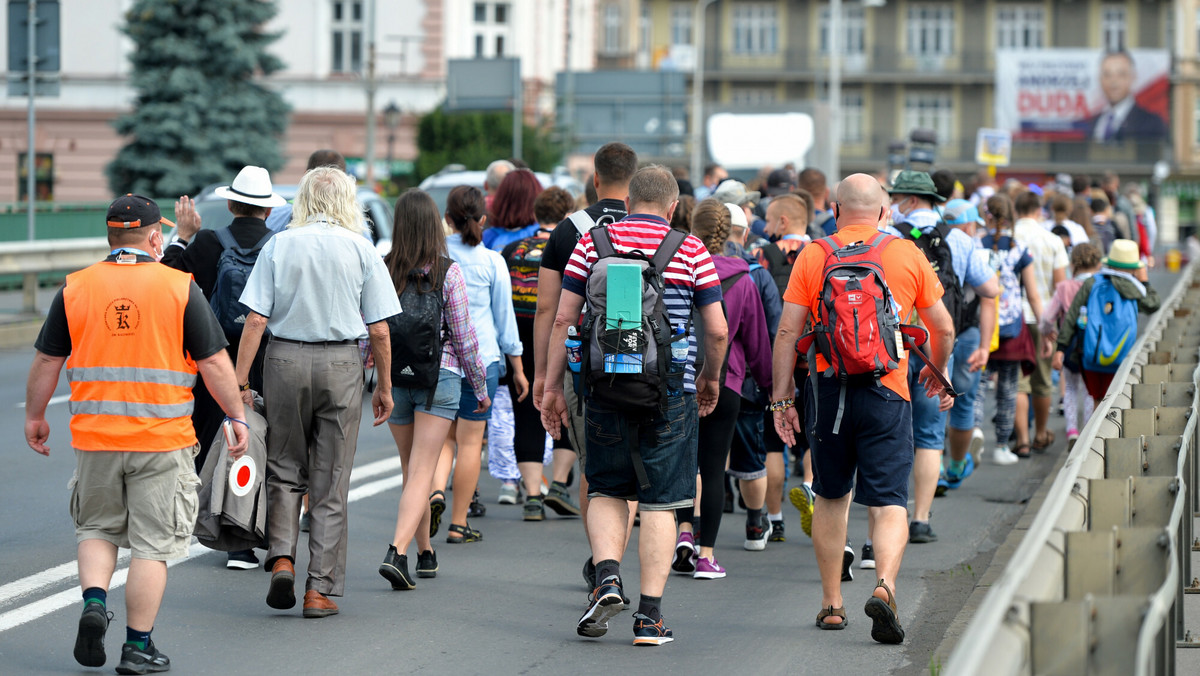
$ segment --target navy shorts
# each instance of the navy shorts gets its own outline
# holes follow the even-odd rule
[[[694,394],[669,397],[666,411],[636,427],[637,435],[625,414],[602,410],[590,405],[585,408],[586,443],[587,447],[585,472],[589,485],[589,498],[605,497],[639,501],[639,510],[662,511],[692,506],[696,488],[698,412]],[[644,489],[639,484],[631,453],[634,444],[641,455],[649,487]]]
[[[481,413],[476,413],[475,410],[479,404],[475,391],[468,378],[463,377],[457,417],[464,420],[475,421],[486,421],[490,420],[491,407]],[[493,362],[486,367],[486,381],[489,399],[494,399],[499,380],[499,362]]]
[[[736,420],[729,459],[728,475],[738,479],[749,480],[761,478],[766,476],[765,462],[767,451],[764,435],[765,430],[763,412],[763,407],[743,398],[738,416]]]
[[[914,457],[911,405],[898,394],[881,385],[846,386],[844,411],[838,435],[832,433],[839,406],[840,384],[835,379],[818,378],[818,397],[808,397],[806,404],[809,441],[812,445],[813,491],[825,499],[839,499],[855,489],[854,501],[869,507],[896,505],[906,508],[908,499],[908,484]]]

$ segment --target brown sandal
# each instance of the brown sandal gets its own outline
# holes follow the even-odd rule
[[[1024,459],[1030,458],[1031,454],[1030,449],[1030,445],[1026,443],[1027,444],[1019,444],[1013,449],[1013,453],[1019,458]]]
[[[872,594],[865,606],[864,611],[873,621],[871,636],[876,642],[891,644],[900,644],[906,635],[898,620],[898,615],[893,592],[883,579],[879,579],[876,589],[883,588],[889,598],[886,602]]]
[[[845,628],[848,622],[844,607],[835,608],[831,605],[822,609],[819,613],[816,619],[816,625],[823,630],[840,630]],[[841,618],[841,623],[826,622],[825,620],[831,616]]]
[[[1040,453],[1045,451],[1055,442],[1055,436],[1052,430],[1045,430],[1045,437],[1041,438],[1035,437],[1031,447],[1035,451]]]

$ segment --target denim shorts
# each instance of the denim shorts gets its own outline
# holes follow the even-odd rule
[[[951,428],[957,430],[970,430],[974,428],[974,415],[975,401],[980,388],[982,369],[971,373],[968,361],[971,354],[978,349],[980,342],[980,331],[978,327],[972,327],[963,331],[956,340],[953,352],[951,375],[952,383],[958,395],[949,413],[949,423]]]
[[[737,479],[750,480],[766,476],[765,458],[768,451],[765,443],[763,407],[744,399],[741,402],[741,408],[735,424],[734,433],[729,459],[728,475]]]
[[[450,420],[454,420],[458,413],[458,405],[462,378],[457,374],[444,368],[439,371],[439,378],[433,393],[433,401],[429,402],[429,390],[420,388],[400,387],[392,387],[394,408],[387,422],[397,425],[406,425],[414,423],[416,411]],[[430,409],[426,409],[426,403],[430,404]]]
[[[818,377],[819,395],[806,400],[808,433],[810,442],[814,475],[813,491],[825,499],[838,499],[855,489],[854,501],[865,506],[907,506],[909,480],[914,460],[913,429],[910,404],[898,394],[883,386],[846,386],[845,407],[838,435],[832,432],[839,405],[840,386],[837,380]]]
[[[468,378],[461,377],[461,395],[456,416],[460,419],[474,421],[489,421],[491,412],[491,407],[480,413],[475,412],[479,404],[475,391]],[[486,382],[489,399],[494,399],[498,385],[500,370],[499,362],[493,362],[486,367]]]
[[[909,369],[909,386],[911,402],[911,413],[915,448],[943,450],[945,442],[947,412],[939,411],[940,398],[926,396],[926,389],[918,380],[919,374],[924,365],[919,359],[910,356]],[[953,357],[949,369],[953,374]]]
[[[696,487],[698,411],[694,395],[684,394],[669,398],[666,410],[636,427],[636,433],[627,416],[619,412],[597,410],[595,406],[585,407],[586,442],[587,448],[585,473],[589,484],[589,498],[605,497],[639,501],[639,510],[662,511],[692,506]],[[634,444],[640,454],[649,485],[646,489],[639,485],[631,453]]]

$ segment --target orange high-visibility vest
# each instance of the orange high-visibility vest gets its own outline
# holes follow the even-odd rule
[[[183,349],[183,324],[192,276],[160,264],[101,262],[67,276],[63,296],[64,303],[73,349],[66,362],[70,394],[72,445],[78,450],[162,452],[186,448],[198,443],[191,420],[197,365]]]

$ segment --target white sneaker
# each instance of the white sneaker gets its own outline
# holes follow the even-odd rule
[[[997,447],[990,452],[988,459],[992,464],[1004,466],[1015,464],[1019,462],[1019,457],[1009,449],[1005,444]]]
[[[518,503],[520,495],[519,487],[516,483],[508,482],[503,482],[500,488],[499,493],[498,503],[503,504],[514,505]]]
[[[980,454],[983,448],[985,441],[985,435],[982,429],[975,427],[973,430],[968,450],[968,454],[972,456],[977,460],[981,458]]]

